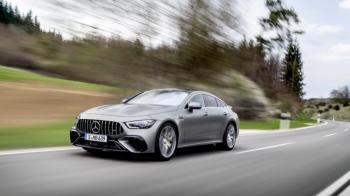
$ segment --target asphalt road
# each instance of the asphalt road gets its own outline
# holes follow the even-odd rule
[[[350,170],[350,124],[330,121],[327,125],[295,131],[264,134],[250,134],[241,136],[234,151],[226,152],[220,151],[211,146],[192,148],[180,150],[170,162],[156,162],[147,156],[109,153],[99,156],[91,155],[80,149],[63,151],[8,155],[0,156],[0,195],[5,196],[16,195],[14,196],[29,195],[37,196],[44,195],[113,195],[117,196],[128,195],[218,195],[246,195],[250,196],[259,195],[294,195],[292,196],[315,195]]]

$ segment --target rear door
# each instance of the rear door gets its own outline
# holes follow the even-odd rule
[[[217,100],[215,97],[208,95],[204,95],[205,108],[207,113],[207,117],[205,121],[205,122],[208,126],[208,130],[206,138],[208,140],[217,140],[222,139],[223,133],[224,128],[225,130],[226,117],[224,107],[219,107]]]
[[[226,127],[229,121],[229,111],[227,105],[221,100],[217,98],[216,99],[218,105],[218,109],[219,111],[222,115],[222,123],[218,130],[219,130],[218,133],[220,138],[222,138],[222,137],[224,133],[225,130],[226,132]]]

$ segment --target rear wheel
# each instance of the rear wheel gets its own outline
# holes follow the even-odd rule
[[[165,124],[161,126],[157,135],[156,142],[156,153],[157,157],[161,160],[169,160],[174,154],[176,150],[177,146],[177,136],[175,126],[170,123],[165,123]]]
[[[236,141],[236,129],[232,122],[226,128],[226,129],[223,136],[223,141],[221,145],[221,147],[225,150],[232,150],[234,148]]]

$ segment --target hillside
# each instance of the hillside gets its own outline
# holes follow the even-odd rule
[[[305,103],[305,107],[304,112],[310,116],[314,118],[315,118],[320,114],[322,119],[333,119],[341,121],[350,121],[350,100],[344,101],[345,100],[339,101],[341,100],[327,99],[311,99],[313,100],[309,100]]]
[[[0,127],[10,127],[24,125],[30,125],[50,123],[58,123],[64,121],[72,121],[78,113],[91,107],[103,104],[120,101],[124,95],[119,89],[114,88],[101,85],[73,81],[54,78],[45,76],[22,70],[0,66],[0,106],[1,110],[0,117]]]

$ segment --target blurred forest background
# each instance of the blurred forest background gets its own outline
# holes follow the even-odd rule
[[[130,95],[135,92],[153,88],[171,87],[206,90],[220,96],[238,112],[241,118],[248,119],[266,119],[283,112],[290,112],[295,115],[301,110],[301,102],[303,95],[303,80],[301,52],[296,37],[304,32],[298,30],[299,19],[297,13],[280,0],[266,0],[266,6],[269,11],[268,15],[260,20],[263,31],[253,39],[246,39],[242,27],[240,16],[237,10],[237,2],[232,0],[208,1],[199,0],[175,1],[138,0],[134,1],[89,1],[88,6],[101,9],[117,22],[122,18],[126,18],[134,24],[129,26],[130,30],[135,32],[139,36],[134,39],[126,39],[119,36],[117,32],[112,37],[107,37],[91,32],[65,40],[59,32],[44,30],[34,13],[22,13],[17,7],[4,0],[0,0],[0,65],[14,67],[33,71],[42,74],[59,78],[99,84],[116,87],[121,98],[125,95]],[[162,34],[173,41],[169,43],[153,45],[152,40],[156,34]],[[157,31],[162,24],[164,17],[171,28],[166,31]],[[73,11],[85,11],[72,7],[67,6],[63,8]],[[65,6],[59,3],[55,6]],[[4,79],[6,73],[2,73]]]

